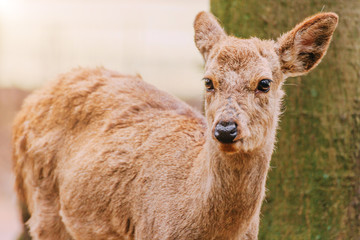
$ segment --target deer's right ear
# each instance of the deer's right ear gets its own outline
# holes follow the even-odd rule
[[[279,38],[277,44],[277,52],[278,52],[281,64],[281,68],[283,72],[287,77],[292,76],[297,76],[305,74],[317,66],[327,51],[329,45],[333,34],[338,22],[338,16],[334,13],[321,13],[306,19],[292,30],[290,32],[286,33]]]
[[[205,12],[200,12],[196,17],[194,22],[195,38],[195,43],[197,47],[203,56],[206,61],[209,54],[214,45],[227,35],[216,19],[211,13]]]

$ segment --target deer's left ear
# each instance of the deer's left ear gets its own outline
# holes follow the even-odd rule
[[[222,39],[227,35],[216,19],[211,13],[205,12],[200,12],[196,17],[194,23],[195,37],[195,42],[197,47],[203,56],[206,61],[213,47]]]
[[[325,54],[327,50],[333,34],[338,22],[338,16],[334,13],[321,13],[306,19],[289,32],[282,35],[277,42],[277,52],[279,55],[282,72],[288,77],[302,75],[306,73],[317,66]]]

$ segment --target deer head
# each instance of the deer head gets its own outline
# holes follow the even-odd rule
[[[269,40],[261,40],[257,38],[242,39],[227,35],[211,13],[202,12],[197,15],[194,23],[195,33],[195,42],[205,61],[205,70],[204,81],[206,90],[205,97],[205,113],[211,139],[220,150],[226,153],[245,152],[250,152],[265,146],[273,146],[283,93],[282,86],[286,78],[290,76],[297,76],[305,74],[317,66],[326,52],[338,21],[338,16],[333,13],[321,13],[306,19],[289,32],[282,35],[277,41]]]

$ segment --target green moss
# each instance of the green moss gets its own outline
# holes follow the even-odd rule
[[[325,6],[325,11],[334,11],[340,15],[340,22],[327,55],[317,69],[307,76],[288,79],[285,88],[287,95],[285,101],[285,113],[282,118],[278,135],[277,149],[273,156],[267,186],[269,190],[262,211],[262,220],[259,239],[360,239],[360,86],[359,82],[360,62],[360,14],[360,2],[348,0],[342,2],[334,1],[287,0],[269,1],[211,0],[211,10],[219,19],[229,33],[245,38],[252,36],[276,39],[282,32],[286,32],[306,17],[322,10]]]

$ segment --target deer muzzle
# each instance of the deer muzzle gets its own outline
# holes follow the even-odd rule
[[[215,126],[214,135],[215,137],[219,142],[224,143],[232,143],[237,136],[238,132],[237,131],[237,125],[235,122],[231,121],[227,122],[225,121],[221,121]]]

